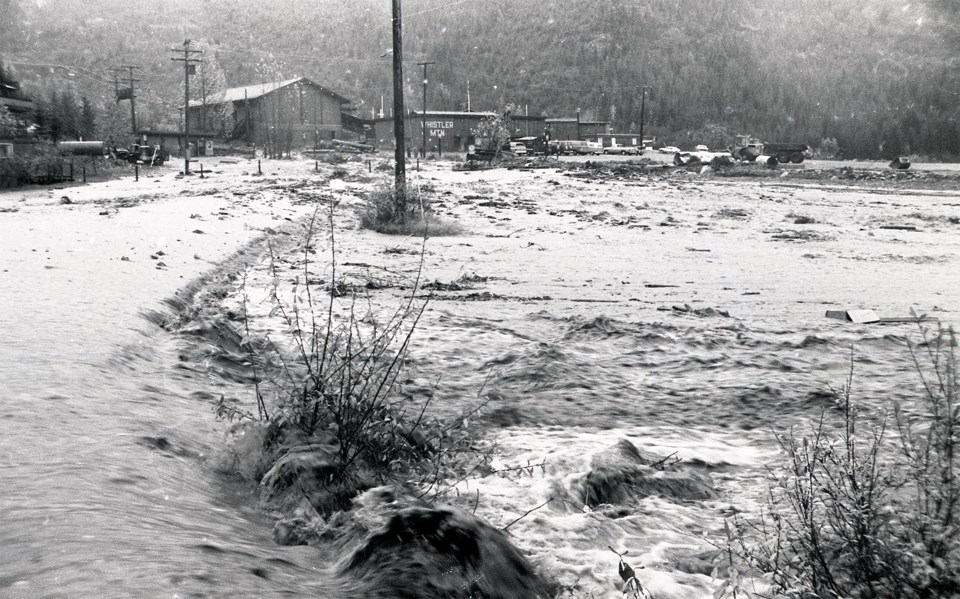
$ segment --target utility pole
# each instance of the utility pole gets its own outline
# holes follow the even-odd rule
[[[422,143],[421,154],[424,158],[426,155],[426,113],[427,91],[428,80],[427,77],[427,66],[435,63],[433,60],[428,62],[418,62],[417,64],[423,67],[423,101],[422,122]]]
[[[131,120],[132,132],[135,137],[137,136],[137,126],[135,100],[135,84],[142,80],[134,78],[134,70],[142,68],[134,65],[122,65],[114,69],[116,96],[118,100],[123,99],[129,99],[131,104]],[[119,90],[119,79],[118,70],[128,69],[127,84],[130,86],[122,92]]]
[[[135,91],[135,83],[142,81],[134,78],[134,70],[140,68],[139,66],[131,65],[123,65],[119,68],[124,68],[128,69],[129,78],[128,79],[130,88],[131,118],[132,129],[135,136],[137,135],[137,126],[135,100],[136,96]]]
[[[645,145],[643,137],[644,133],[645,106],[645,97],[648,86],[643,86],[642,89],[641,110],[640,121],[640,140],[641,150],[645,149]]]
[[[189,78],[191,74],[195,73],[196,64],[203,61],[198,58],[193,58],[192,55],[197,54],[202,54],[202,51],[191,49],[191,40],[184,41],[182,50],[174,48],[170,51],[183,53],[183,58],[171,58],[171,60],[184,62],[184,79],[185,83],[184,100],[184,176],[189,174],[190,151],[189,148],[190,131],[189,122]]]
[[[470,84],[468,79],[467,82],[467,106],[466,110],[467,112],[471,112],[471,103],[470,88]]]
[[[406,208],[405,148],[404,133],[404,112],[403,89],[402,56],[402,33],[401,0],[392,0],[393,75],[394,115],[394,125],[396,145],[395,152],[395,205]]]

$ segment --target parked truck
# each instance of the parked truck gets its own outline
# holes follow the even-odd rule
[[[745,161],[754,161],[757,157],[762,155],[775,157],[779,163],[802,163],[810,150],[809,145],[798,143],[766,143],[747,135],[738,135],[734,146],[730,148],[731,154],[735,157]]]
[[[170,155],[165,149],[158,145],[150,145],[132,144],[128,148],[120,147],[116,147],[111,150],[112,155],[118,160],[124,161],[134,164],[141,164],[153,166],[162,166],[165,161],[169,159]]]

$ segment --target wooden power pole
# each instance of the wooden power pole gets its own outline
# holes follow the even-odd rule
[[[130,99],[131,120],[132,134],[136,138],[138,134],[135,101],[136,96],[135,84],[142,80],[134,78],[134,70],[141,67],[132,65],[122,65],[113,70],[115,78],[115,85],[117,101],[124,99]],[[119,78],[117,72],[124,69],[128,70],[127,84],[129,87],[121,91],[119,87]]]
[[[642,89],[641,107],[640,124],[639,130],[640,136],[640,143],[641,151],[645,150],[645,146],[643,138],[644,132],[645,108],[645,100],[646,92],[649,86],[643,86]]]
[[[426,141],[427,137],[426,132],[426,117],[427,95],[427,87],[428,83],[427,74],[427,66],[436,63],[432,61],[430,62],[418,62],[417,64],[423,67],[423,105],[421,117],[422,125],[422,139],[421,156],[426,157]]]
[[[404,133],[404,110],[403,89],[401,0],[392,0],[393,66],[394,123],[396,145],[395,154],[395,203],[399,206],[406,208],[405,146]]]
[[[189,174],[190,151],[189,100],[189,76],[195,72],[197,62],[203,62],[198,58],[193,58],[192,55],[202,53],[202,51],[191,49],[191,40],[184,41],[182,50],[174,48],[172,51],[177,53],[182,52],[184,57],[171,58],[171,60],[184,62],[184,80],[185,84],[184,99],[184,170],[183,172],[185,176]]]

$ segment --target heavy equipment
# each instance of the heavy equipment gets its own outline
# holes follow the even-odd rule
[[[744,161],[754,161],[759,156],[763,155],[775,157],[779,163],[802,163],[811,149],[808,145],[800,143],[765,143],[756,138],[746,135],[738,135],[734,146],[729,149],[734,157]]]

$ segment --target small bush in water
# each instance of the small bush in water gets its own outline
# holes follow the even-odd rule
[[[383,186],[371,191],[359,211],[360,223],[361,227],[385,234],[424,236],[441,236],[456,235],[462,233],[462,228],[458,223],[437,217],[432,211],[424,189],[408,188],[405,202],[399,201],[391,187]]]
[[[777,435],[786,460],[774,471],[768,514],[754,521],[735,519],[730,545],[752,570],[762,572],[777,594],[801,597],[950,598],[960,597],[960,403],[955,335],[952,329],[930,332],[921,326],[922,344],[908,347],[922,382],[921,414],[910,418],[895,404],[893,421],[898,430],[894,440],[887,429],[890,421],[886,414],[873,423],[867,420],[851,397],[853,369],[845,387],[836,395],[844,419],[839,434],[830,433],[822,416],[805,435],[792,430]]]

